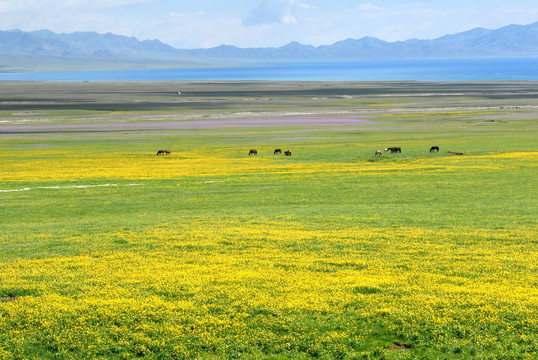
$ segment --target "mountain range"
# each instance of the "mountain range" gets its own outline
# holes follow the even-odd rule
[[[48,30],[27,32],[19,30],[0,31],[0,72],[15,71],[23,69],[45,69],[64,68],[68,70],[98,68],[141,68],[179,66],[196,66],[203,64],[254,63],[278,61],[323,61],[421,59],[449,58],[524,57],[538,57],[538,22],[528,25],[510,25],[494,30],[479,28],[430,40],[413,39],[404,41],[390,42],[371,37],[343,40],[330,45],[313,46],[292,42],[281,47],[261,48],[243,48],[227,45],[203,49],[178,49],[156,40],[148,40],[140,41],[133,37],[122,36],[109,33],[79,32],[68,34],[58,34]]]

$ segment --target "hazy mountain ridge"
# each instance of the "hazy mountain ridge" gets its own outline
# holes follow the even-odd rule
[[[538,57],[538,22],[528,25],[510,25],[499,29],[491,30],[479,28],[430,40],[409,39],[405,41],[389,42],[370,37],[343,40],[330,45],[313,46],[292,42],[281,47],[265,48],[239,48],[234,46],[224,45],[206,49],[176,49],[157,40],[148,40],[140,41],[135,38],[108,33],[100,34],[93,32],[77,32],[69,34],[57,34],[48,30],[26,32],[18,30],[0,31],[0,68],[10,69],[10,60],[24,59],[30,64],[41,59],[50,63],[75,61],[82,62],[143,64],[147,66],[154,64],[201,62],[221,63],[232,62],[302,61],[377,60],[451,58],[507,57]]]
[[[106,56],[148,58],[162,58],[166,56],[174,56],[177,50],[157,40],[148,40],[140,41],[133,37],[120,36],[109,33],[105,34],[100,34],[92,32],[77,32],[69,34],[57,34],[47,30],[42,30],[31,32],[25,32],[18,30],[0,31],[0,52],[6,53],[33,54],[41,54],[51,56],[81,56],[92,55],[100,57]]]

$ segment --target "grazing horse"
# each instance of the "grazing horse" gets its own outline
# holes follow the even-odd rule
[[[291,152],[292,151],[288,150],[284,152],[285,156],[291,156]]]
[[[392,153],[401,153],[401,148],[399,147],[390,147],[384,150],[385,152],[390,151]]]
[[[249,152],[249,156],[252,155],[257,155],[257,150],[253,149],[252,148]]]
[[[376,150],[375,152],[375,156],[382,156],[382,150]]]
[[[164,150],[165,155],[171,155],[171,150],[169,149],[165,149],[167,150]]]
[[[165,151],[163,150],[158,150],[157,155],[165,155]]]
[[[281,154],[281,149],[275,149],[274,152],[274,154]]]
[[[435,151],[439,152],[439,147],[437,146],[432,146],[430,149],[430,153]]]

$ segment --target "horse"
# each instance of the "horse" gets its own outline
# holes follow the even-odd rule
[[[164,149],[164,154],[167,155],[171,155],[171,150],[170,149],[166,149],[165,151]]]
[[[284,152],[285,156],[291,156],[291,152],[292,151],[288,150]]]
[[[376,150],[375,152],[375,156],[382,156],[382,150]]]
[[[165,155],[165,150],[158,150],[157,155]]]
[[[281,154],[281,149],[275,149],[274,152],[274,154]]]
[[[384,149],[385,152],[390,151],[392,153],[401,153],[401,148],[399,147],[390,147],[386,149]]]
[[[257,150],[253,149],[252,148],[249,152],[249,156],[252,155],[257,155]]]
[[[437,146],[432,146],[430,149],[430,153],[435,151],[439,152],[439,147]]]

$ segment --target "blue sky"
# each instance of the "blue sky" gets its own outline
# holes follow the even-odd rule
[[[509,1],[489,0],[449,0],[422,1],[390,0],[386,1],[362,0],[168,0],[0,0],[0,30],[20,29],[26,31],[47,29],[60,33],[69,33],[79,31],[111,32],[117,34],[136,37],[141,40],[158,39],[177,48],[204,48],[227,44],[242,47],[262,47],[281,46],[293,41],[316,46],[332,43],[349,38],[359,39],[365,36],[371,36],[388,41],[406,40],[411,38],[430,39],[479,27],[493,29],[512,24],[530,24],[538,21],[538,0],[513,0]]]

